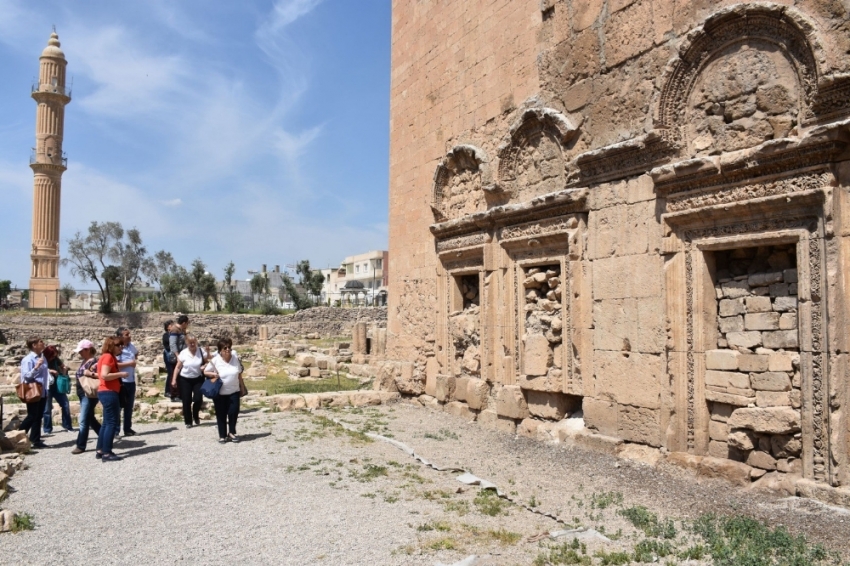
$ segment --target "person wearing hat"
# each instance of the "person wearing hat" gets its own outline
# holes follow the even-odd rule
[[[72,422],[67,394],[60,392],[56,381],[59,375],[67,375],[68,370],[63,361],[59,356],[59,350],[57,346],[50,345],[44,349],[44,355],[47,361],[48,371],[52,379],[48,390],[45,394],[45,407],[43,419],[43,434],[52,434],[53,430],[52,412],[53,408],[53,400],[55,399],[59,405],[61,410],[61,415],[62,429],[67,432],[74,432]]]
[[[21,383],[39,383],[42,387],[42,395],[38,401],[26,403],[27,415],[21,424],[20,428],[28,433],[33,448],[46,448],[46,444],[41,439],[41,423],[49,387],[49,375],[47,361],[43,354],[45,343],[37,336],[31,336],[25,343],[30,352],[22,359],[20,369],[20,377]]]
[[[80,341],[73,352],[79,355],[83,360],[76,373],[76,387],[77,395],[80,401],[79,428],[75,447],[71,454],[80,454],[85,452],[90,428],[95,434],[100,435],[101,423],[95,418],[95,408],[99,402],[97,397],[91,398],[86,395],[79,381],[82,376],[93,378],[97,377],[96,366],[97,361],[95,345],[89,340],[85,339]]]

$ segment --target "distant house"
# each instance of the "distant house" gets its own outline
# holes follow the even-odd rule
[[[322,295],[324,301],[334,302],[338,301],[342,304],[375,305],[385,305],[388,290],[389,256],[387,251],[378,250],[346,257],[338,268],[322,270],[326,277]]]

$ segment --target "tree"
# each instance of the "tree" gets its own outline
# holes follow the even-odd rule
[[[4,303],[11,292],[12,288],[11,280],[0,280],[0,304]]]
[[[120,224],[116,222],[99,223],[93,220],[85,237],[79,230],[72,239],[68,241],[67,256],[61,260],[63,266],[71,265],[70,271],[73,276],[78,278],[84,283],[91,281],[98,285],[102,298],[100,310],[105,313],[111,312],[112,308],[111,297],[109,286],[110,282],[104,275],[113,247],[123,236],[124,231]]]
[[[235,281],[232,279],[235,272],[235,265],[231,260],[224,270],[225,309],[231,313],[237,312],[242,306],[242,298],[236,289]]]
[[[119,270],[118,282],[121,286],[121,292],[125,311],[132,311],[132,289],[141,282],[141,275],[149,276],[156,271],[156,261],[148,256],[146,248],[143,244],[138,230],[134,228],[126,231],[126,241],[119,239],[112,247],[110,251],[110,259],[117,262]]]
[[[312,305],[308,298],[301,295],[290,277],[286,274],[283,274],[282,280],[287,293],[296,309],[299,310],[310,308]]]
[[[60,292],[61,297],[63,298],[65,303],[68,303],[70,309],[70,299],[76,296],[76,292],[74,288],[70,283],[66,283],[61,287]]]
[[[209,299],[214,296],[218,306],[218,300],[216,290],[216,282],[214,277],[206,271],[206,266],[200,258],[196,258],[192,263],[191,276],[192,280],[193,296],[200,296],[203,301],[203,310],[209,310]]]
[[[256,273],[250,281],[251,290],[256,302],[256,296],[265,294],[266,296],[270,292],[269,283],[267,275],[265,274]]]
[[[313,294],[314,298],[317,302],[321,294],[323,286],[325,279],[324,275],[320,271],[316,271],[311,273],[310,277],[305,286],[311,294]]]
[[[325,278],[321,272],[313,272],[310,266],[309,260],[301,260],[296,265],[296,272],[299,276],[299,283],[307,291],[308,297],[311,293],[316,300],[320,296]]]
[[[177,310],[179,296],[187,287],[190,283],[191,277],[188,271],[183,267],[175,264],[171,271],[163,274],[159,276],[160,290],[163,297],[163,301],[162,308],[169,310]]]

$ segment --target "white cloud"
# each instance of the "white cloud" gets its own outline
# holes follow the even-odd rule
[[[182,199],[178,198],[162,201],[161,202],[164,206],[173,207],[177,207],[181,205],[182,205]]]
[[[309,13],[323,1],[321,0],[278,0],[274,5],[272,10],[267,19],[260,27],[257,32],[258,37],[269,38],[274,36],[301,17]]]

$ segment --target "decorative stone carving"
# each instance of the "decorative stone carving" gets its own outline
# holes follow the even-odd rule
[[[484,189],[492,184],[488,157],[484,151],[472,145],[458,145],[447,154],[435,171],[432,210],[437,221],[460,217],[468,214],[485,210],[486,206]]]
[[[673,131],[681,140],[683,132],[679,129],[689,118],[689,101],[704,72],[708,70],[708,79],[724,67],[723,63],[711,70],[712,64],[742,50],[756,48],[764,54],[768,45],[782,54],[795,71],[799,81],[799,93],[786,92],[783,96],[789,100],[785,107],[790,107],[790,99],[800,98],[802,121],[813,118],[812,103],[816,94],[818,73],[812,46],[817,44],[814,35],[814,27],[794,10],[774,5],[742,4],[721,10],[708,18],[701,27],[694,30],[680,47],[678,58],[667,71],[667,78],[661,95],[658,116],[659,127]],[[738,92],[735,80],[731,83],[720,85],[721,94],[744,96]],[[739,63],[746,61],[760,61],[760,66],[768,59],[763,55],[751,54],[737,58]],[[753,95],[760,86],[757,78],[751,86]],[[699,98],[693,102],[695,106],[711,101]],[[742,101],[741,108],[746,106],[748,98]],[[721,150],[727,147],[723,145],[714,149]],[[771,59],[775,66],[779,59]]]
[[[486,233],[477,233],[473,234],[467,234],[437,241],[437,252],[439,253],[452,250],[483,245],[487,241],[488,237]]]
[[[525,111],[510,131],[510,141],[499,150],[499,172],[498,191],[501,195],[501,203],[528,201],[534,197],[558,191],[565,188],[567,179],[565,167],[564,149],[576,135],[577,129],[567,118],[555,110],[544,108],[533,108]]]

